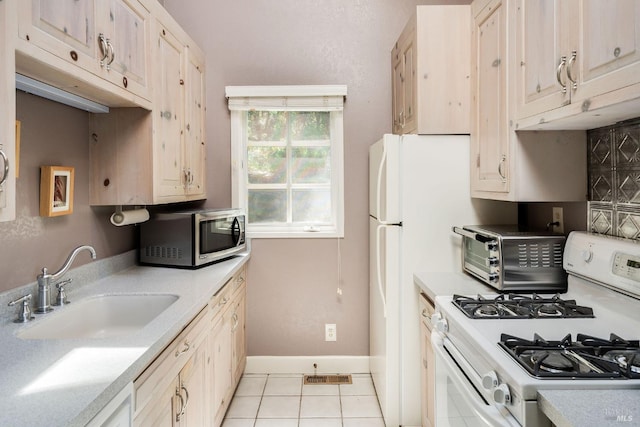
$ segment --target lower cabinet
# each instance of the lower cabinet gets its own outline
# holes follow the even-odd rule
[[[222,423],[224,417],[246,364],[245,314],[246,298],[245,269],[243,269],[231,279],[225,287],[212,298],[210,305],[213,314],[210,339],[213,368],[213,389],[212,394],[214,427],[219,427]]]
[[[422,427],[435,427],[435,407],[434,403],[435,381],[435,364],[433,350],[431,344],[431,316],[435,310],[434,303],[424,294],[420,294],[420,321],[421,351],[421,389]]]
[[[245,315],[246,288],[245,281],[245,269],[241,268],[211,299],[209,303],[183,331],[133,383],[135,407],[133,425],[143,427],[181,427],[220,426],[246,364]]]

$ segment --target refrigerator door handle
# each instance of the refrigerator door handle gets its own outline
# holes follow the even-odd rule
[[[381,207],[382,181],[383,173],[383,169],[387,162],[387,150],[385,145],[383,143],[383,149],[382,156],[380,162],[378,166],[377,180],[376,193],[376,213],[378,217],[379,222],[383,223],[386,221],[382,217]]]
[[[386,307],[386,298],[383,290],[382,283],[381,260],[381,247],[380,241],[381,233],[381,229],[385,227],[385,225],[378,225],[376,231],[376,269],[378,285],[378,289],[381,299],[383,310],[384,318],[388,317],[387,316]]]

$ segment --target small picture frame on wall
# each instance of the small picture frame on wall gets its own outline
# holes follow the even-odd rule
[[[73,210],[74,172],[74,167],[52,166],[41,166],[40,197],[40,216],[51,217],[71,214]]]

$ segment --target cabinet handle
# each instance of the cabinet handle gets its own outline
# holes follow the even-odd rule
[[[429,317],[428,314],[427,310],[425,309],[423,309],[422,312],[422,317],[426,317],[425,318]]]
[[[506,182],[506,176],[503,171],[503,166],[506,162],[506,156],[504,155],[502,155],[501,159],[498,165],[498,172],[503,182]]]
[[[99,33],[98,37],[100,49],[102,56],[100,60],[100,65],[102,68],[105,64],[104,60],[108,57],[109,53],[107,43],[103,33]]]
[[[236,330],[239,324],[239,318],[237,314],[235,312],[232,317],[232,318],[234,321],[234,323],[231,330],[233,333]]]
[[[190,345],[187,340],[184,342],[184,346],[182,350],[176,350],[175,357],[178,357],[183,354],[189,351],[190,347]]]
[[[0,145],[0,158],[1,156],[3,162],[2,175],[0,179],[0,186],[5,183],[9,173],[9,161],[7,156],[2,149],[2,145]],[[0,191],[2,191],[1,188]]]
[[[219,301],[218,305],[221,306],[226,304],[229,300],[229,298],[225,296],[221,301]]]
[[[181,411],[180,416],[184,416],[186,410],[189,402],[189,394],[187,388],[183,385],[185,384],[181,383],[181,388],[185,393],[185,397],[184,404]]]
[[[179,389],[177,386],[175,395],[180,399],[180,412],[176,413],[176,422],[179,422],[181,417],[184,413],[185,403],[183,396],[182,396],[180,388]]]
[[[108,40],[107,38],[106,43],[108,47],[109,57],[110,58],[106,65],[107,70],[110,70],[110,66],[113,62],[115,59],[115,54],[113,46],[109,39]]]
[[[577,57],[577,53],[576,51],[572,51],[572,53],[571,57],[568,62],[567,67],[567,76],[571,83],[572,90],[576,90],[577,88],[577,79],[573,77],[573,66],[575,63]]]
[[[559,64],[556,71],[556,77],[557,81],[560,85],[562,88],[562,92],[563,94],[567,92],[566,84],[562,81],[562,71],[566,64],[566,56],[562,56]]]

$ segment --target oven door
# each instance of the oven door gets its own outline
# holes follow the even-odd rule
[[[493,403],[487,396],[483,397],[474,383],[480,385],[482,381],[473,369],[451,344],[449,340],[437,333],[433,333],[431,338],[435,357],[435,409],[436,423],[437,427],[470,426],[480,426],[521,427],[518,421],[502,406]],[[447,345],[445,349],[445,340]]]

